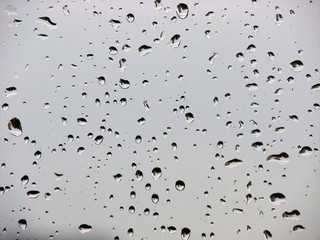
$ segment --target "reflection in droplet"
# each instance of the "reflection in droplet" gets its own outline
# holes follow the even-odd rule
[[[266,230],[263,231],[263,232],[265,239],[272,239],[272,235],[270,231]]]

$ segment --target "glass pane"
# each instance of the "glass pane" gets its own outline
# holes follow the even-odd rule
[[[319,77],[320,1],[262,1],[258,0],[236,1],[126,1],[105,0],[77,1],[24,1],[2,0],[0,4],[0,38],[1,109],[0,239],[96,239],[137,239],[141,240],[180,239],[319,239],[319,136]]]

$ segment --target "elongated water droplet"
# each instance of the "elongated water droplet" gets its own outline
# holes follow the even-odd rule
[[[272,235],[270,231],[266,230],[263,231],[263,232],[265,239],[272,239]]]
[[[285,200],[286,199],[284,194],[280,193],[274,193],[270,195],[270,200],[274,205],[278,205],[284,202]]]
[[[84,118],[79,118],[78,117],[77,122],[80,126],[84,126],[87,125],[87,120]]]
[[[31,190],[27,192],[27,196],[32,199],[37,198],[39,196],[40,192],[36,190]]]
[[[92,226],[85,224],[81,224],[78,228],[78,230],[82,233],[86,233],[92,231]]]
[[[151,46],[143,45],[138,48],[138,53],[139,51],[140,56],[142,56],[146,55],[152,51],[152,47]]]
[[[267,161],[277,162],[278,163],[283,164],[288,162],[289,161],[288,157],[289,159],[289,155],[285,152],[281,152],[280,154],[274,154],[270,155],[267,157]]]
[[[237,167],[238,166],[243,163],[243,161],[239,159],[235,159],[237,158],[230,160],[225,163],[225,166],[231,168]]]

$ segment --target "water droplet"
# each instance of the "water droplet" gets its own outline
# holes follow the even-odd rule
[[[9,87],[7,88],[6,88],[5,92],[5,96],[8,97],[10,97],[18,94],[17,88],[15,87]]]
[[[240,62],[244,61],[244,57],[243,53],[240,52],[236,54],[236,57]]]
[[[86,233],[92,231],[92,226],[85,224],[81,224],[78,228],[78,230],[82,233]]]
[[[139,144],[142,140],[142,137],[139,135],[137,135],[135,139],[135,142]]]
[[[143,45],[138,48],[138,53],[139,51],[140,56],[142,56],[146,55],[152,51],[152,47],[151,46]]]
[[[8,129],[11,134],[17,137],[21,136],[22,134],[22,128],[20,120],[17,118],[12,118],[8,123]]]
[[[95,138],[94,142],[96,142],[94,143],[98,145],[102,143],[104,138],[102,137],[104,136],[99,135]]]
[[[138,119],[137,121],[139,125],[143,125],[145,122],[146,121],[145,118],[141,117],[143,118]]]
[[[124,89],[128,89],[130,87],[130,83],[129,80],[121,79],[120,78],[119,83],[121,88]]]
[[[293,232],[300,232],[306,230],[304,229],[306,228],[301,225],[295,225],[293,228]]]
[[[113,175],[113,178],[117,181],[115,182],[120,182],[122,179],[122,174],[118,173],[119,174]]]
[[[98,82],[100,85],[104,85],[106,82],[105,77],[103,76],[101,76],[97,78]]]
[[[298,210],[294,210],[290,212],[284,212],[282,215],[282,217],[286,219],[299,220],[298,217],[299,215],[300,217],[300,212]]]
[[[266,230],[263,231],[263,232],[265,239],[272,239],[272,235],[270,231]]]
[[[179,34],[175,34],[170,40],[169,45],[173,48],[175,48],[179,47],[179,46],[181,42],[180,36]]]
[[[192,113],[190,112],[188,113],[186,113],[185,116],[185,121],[190,124],[191,123],[194,121],[194,117]]]
[[[50,30],[57,28],[57,23],[55,23],[52,21],[51,20],[49,17],[45,16],[43,17],[39,17],[39,20],[36,22],[38,22],[42,25],[46,27]]]
[[[154,178],[156,180],[160,178],[162,174],[162,172],[161,168],[157,167],[155,167],[152,171],[152,175]]]
[[[27,196],[32,199],[37,198],[39,196],[40,192],[36,190],[31,190],[27,192]]]
[[[270,200],[274,205],[278,205],[282,203],[284,203],[284,202],[286,198],[284,197],[286,196],[281,193],[274,193],[270,195]]]
[[[176,12],[178,17],[182,19],[185,19],[188,15],[189,12],[188,5],[184,3],[180,3],[177,5]]]
[[[185,184],[182,180],[178,180],[177,182],[176,180],[175,186],[178,191],[183,191],[185,188]]]
[[[153,194],[151,198],[151,199],[154,204],[158,203],[159,199],[159,196],[157,194]]]
[[[237,167],[238,166],[242,164],[243,162],[242,160],[238,159],[235,158],[235,159],[230,160],[225,163],[225,166],[231,168]]]
[[[29,181],[29,177],[26,175],[24,175],[20,180],[23,186],[25,186]]]
[[[116,55],[118,52],[117,48],[113,46],[112,45],[109,49],[109,53],[112,55]]]
[[[80,126],[84,126],[87,125],[87,120],[84,118],[79,118],[78,117],[77,122]]]
[[[310,156],[312,153],[312,149],[308,146],[304,146],[304,148],[303,146],[299,152],[299,155],[302,156]]]
[[[189,228],[183,228],[181,231],[181,239],[184,240],[188,240],[190,238],[191,232]]]
[[[296,60],[292,62],[291,61],[290,65],[293,71],[296,72],[300,72],[304,67],[303,63],[299,60]]]
[[[121,25],[121,21],[115,19],[111,19],[109,22],[112,26],[112,27],[116,29],[120,27]]]
[[[22,230],[26,230],[27,226],[27,221],[24,219],[20,219],[18,222],[19,226]]]
[[[137,180],[137,181],[141,181],[143,178],[143,173],[139,170],[137,170],[135,174],[135,176]]]
[[[274,154],[270,155],[267,157],[267,161],[271,161],[276,162],[282,164],[286,163],[290,160],[289,159],[288,160],[289,156],[286,152],[282,152],[279,154]]]
[[[174,226],[170,226],[168,227],[167,228],[169,233],[172,234],[176,232],[176,228]]]
[[[135,20],[135,16],[131,13],[127,14],[126,18],[129,23],[131,23]]]

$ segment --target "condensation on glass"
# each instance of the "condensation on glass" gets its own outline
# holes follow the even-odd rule
[[[217,0],[181,1],[157,0],[153,1],[95,0],[68,1],[2,0],[0,4],[0,72],[1,82],[0,207],[0,239],[59,239],[68,240],[79,239],[112,240],[135,239],[139,240],[248,239],[319,239],[320,205],[319,145],[320,35],[320,2],[315,0],[269,1],[256,0],[230,1]]]

